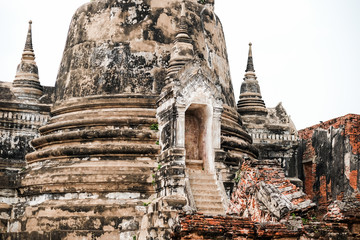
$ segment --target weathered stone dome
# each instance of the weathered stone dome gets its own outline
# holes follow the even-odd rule
[[[150,174],[160,150],[157,143],[159,139],[158,133],[150,128],[156,124],[156,102],[165,83],[172,49],[179,25],[187,25],[187,30],[192,41],[195,58],[202,62],[211,74],[214,82],[219,88],[224,108],[222,128],[222,146],[226,149],[248,153],[254,156],[257,152],[251,145],[251,138],[241,126],[240,117],[236,110],[226,51],[226,47],[221,23],[213,11],[213,3],[209,1],[205,4],[192,0],[186,1],[181,8],[182,0],[146,0],[134,1],[101,0],[89,2],[78,9],[72,19],[65,48],[56,83],[56,100],[49,123],[40,129],[41,136],[31,143],[37,151],[26,156],[27,161],[34,165],[46,163],[38,170],[40,177],[33,173],[23,180],[24,193],[33,194],[37,192],[99,191],[137,191],[148,192],[145,197],[153,191]],[[119,167],[118,173],[127,173],[121,178],[108,178],[95,171],[98,166],[111,171]],[[77,164],[76,172],[81,168],[82,176],[73,177],[74,168],[62,166],[66,163]],[[63,182],[69,182],[69,178],[73,184],[65,188]],[[131,184],[119,185],[118,181]],[[89,177],[97,174],[96,178]],[[36,188],[31,186],[36,183]]]
[[[57,104],[73,97],[130,93],[135,94],[159,94],[164,84],[166,73],[166,69],[169,64],[172,45],[180,22],[181,0],[152,0],[130,1],[105,0],[91,2],[84,5],[77,10],[72,20],[56,84],[56,96]],[[217,76],[227,105],[235,107],[235,100],[229,70],[224,36],[221,23],[213,11],[212,3],[202,4],[195,0],[186,1],[186,22],[190,36],[194,41],[194,51],[197,58],[204,59]]]

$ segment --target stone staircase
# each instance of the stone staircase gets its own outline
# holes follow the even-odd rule
[[[220,189],[219,191],[216,181],[215,174],[208,173],[202,170],[188,170],[190,184],[194,200],[196,205],[197,211],[206,215],[224,215],[225,213],[222,201]]]

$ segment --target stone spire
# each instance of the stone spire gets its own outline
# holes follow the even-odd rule
[[[40,85],[38,73],[38,68],[35,61],[35,56],[32,43],[32,30],[31,26],[33,21],[29,21],[29,26],[27,36],[23,53],[21,61],[17,68],[15,79],[13,83],[13,90],[15,95],[20,99],[28,100],[33,101],[37,101],[43,94],[43,89],[41,85]]]
[[[167,84],[170,80],[170,78],[174,77],[183,66],[189,61],[193,59],[194,55],[194,48],[192,43],[192,39],[190,37],[188,32],[188,28],[186,20],[186,13],[185,0],[183,0],[181,4],[181,8],[180,23],[179,28],[175,37],[174,45],[171,51],[171,56],[169,65],[168,69],[167,80]]]
[[[28,51],[33,52],[32,37],[32,31],[31,26],[32,22],[30,19],[29,24],[29,26],[27,36],[25,45],[24,50],[24,51]]]
[[[249,50],[247,66],[244,80],[241,86],[240,95],[240,99],[238,102],[238,112],[242,115],[267,115],[267,110],[264,102],[262,99],[259,83],[258,83],[254,68],[252,52],[252,45],[253,44],[249,43]]]
[[[252,43],[249,43],[249,48],[248,59],[246,72],[255,72],[254,67],[252,53]]]

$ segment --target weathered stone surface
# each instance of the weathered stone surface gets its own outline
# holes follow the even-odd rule
[[[329,202],[357,195],[359,194],[360,179],[359,166],[359,141],[360,115],[350,114],[345,116],[327,121],[300,131],[299,134],[302,140],[301,148],[302,156],[302,162],[304,167],[305,191],[310,196],[325,209]]]
[[[0,239],[247,239],[359,239],[360,230],[358,185],[359,181],[357,160],[359,145],[357,115],[326,123],[326,129],[309,129],[299,133],[304,137],[298,150],[298,136],[295,126],[281,104],[273,108],[266,108],[255,73],[251,49],[248,58],[248,64],[237,109],[235,104],[221,23],[214,13],[214,0],[185,0],[96,0],[79,7],[72,20],[55,88],[40,86],[32,43],[30,26],[22,60],[13,84],[0,82]],[[302,183],[297,177],[304,177],[306,191],[312,186],[319,197],[318,202],[324,206],[331,200],[339,199],[324,209],[314,209],[315,205],[301,189]],[[333,160],[339,155],[344,161]],[[335,163],[341,168],[330,167]]]
[[[11,83],[9,82],[4,82],[0,81],[0,99],[2,100],[6,100],[10,101],[15,99],[16,98],[12,91],[11,90]]]
[[[154,93],[160,93],[161,89],[156,86],[163,86],[165,80],[162,72],[166,71],[170,58],[170,52],[180,18],[181,0],[163,1],[121,1],[109,0],[107,1],[95,1],[84,5],[77,10],[71,23],[67,41],[56,85],[57,89],[56,100],[62,101],[72,97],[79,97],[93,95],[124,93],[137,93],[141,94]],[[234,108],[235,103],[227,59],[225,42],[221,24],[209,4],[203,5],[194,0],[186,2],[186,25],[188,25],[190,36],[194,41],[194,51],[197,57],[205,60],[216,76],[220,83],[225,103]]]

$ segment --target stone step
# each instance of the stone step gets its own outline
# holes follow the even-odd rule
[[[191,179],[190,182],[190,184],[197,185],[203,185],[201,186],[209,185],[213,185],[217,186],[216,181],[212,179],[207,180],[205,179]]]
[[[218,204],[222,205],[222,203],[221,199],[217,199],[213,200],[207,199],[204,198],[200,199],[195,198],[195,202],[201,204],[201,205],[205,205],[207,204],[209,205],[214,204]],[[219,197],[221,196],[216,196]]]
[[[218,196],[220,197],[218,189],[213,186],[211,187],[213,188],[206,188],[200,189],[196,188],[192,188],[193,192],[193,195],[210,196]]]
[[[204,163],[204,161],[202,160],[186,159],[186,161],[185,161],[187,165],[203,165]]]
[[[206,196],[216,196],[220,197],[219,192],[216,190],[207,190],[195,191],[193,188],[192,190],[193,194],[195,193],[197,195],[201,195],[205,197]]]
[[[197,193],[193,195],[194,199],[196,199],[196,201],[208,200],[209,201],[220,201],[221,203],[221,198],[218,194],[214,195],[204,194]]]
[[[217,202],[213,201],[215,202],[207,201],[196,201],[195,199],[196,207],[199,209],[211,209],[215,208],[220,209],[223,211],[224,210],[223,207],[222,202]]]
[[[189,172],[189,176],[190,184],[192,191],[194,199],[198,212],[202,213],[206,215],[223,215],[225,212],[223,207],[222,200],[216,181],[215,175],[213,174],[207,173],[203,171],[193,171]]]
[[[214,206],[208,207],[209,206],[204,207],[202,206],[197,207],[198,211],[213,211],[220,212],[224,212],[224,207],[223,209],[222,205],[218,205],[220,206]]]
[[[199,174],[189,174],[189,179],[192,180],[204,179],[207,180],[214,180],[214,181],[216,180],[213,175],[207,174],[197,173]]]
[[[210,208],[197,208],[197,209],[199,213],[203,213],[205,215],[223,215],[225,212],[223,208],[217,207],[214,207]]]
[[[212,185],[196,184],[191,184],[191,188],[193,191],[193,193],[201,193],[202,191],[207,192],[211,193],[209,194],[214,194],[218,195],[218,190],[217,185]]]
[[[192,185],[196,185],[203,186],[210,185],[217,186],[216,181],[212,179],[188,179],[190,180],[190,184]]]

